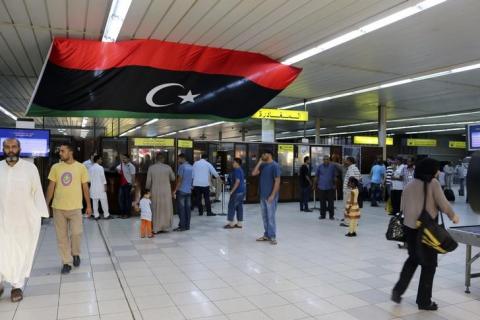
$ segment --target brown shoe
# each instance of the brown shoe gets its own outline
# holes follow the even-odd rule
[[[20,302],[23,298],[23,293],[21,289],[12,289],[11,294],[11,300],[13,303]]]
[[[269,241],[271,240],[267,237],[264,236],[260,237],[257,239],[255,240],[258,241]]]

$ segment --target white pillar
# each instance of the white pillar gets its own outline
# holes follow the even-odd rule
[[[319,117],[315,118],[315,144],[320,144],[320,133],[321,121]]]
[[[275,124],[274,120],[266,119],[262,119],[262,134],[261,141],[264,142],[275,142]]]

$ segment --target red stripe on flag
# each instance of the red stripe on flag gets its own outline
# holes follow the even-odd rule
[[[49,58],[50,62],[65,68],[84,70],[101,70],[131,66],[142,66],[175,71],[190,71],[209,74],[217,74],[243,77],[264,87],[276,90],[282,90],[295,80],[302,69],[284,65],[266,56],[255,53],[185,44],[181,44],[156,40],[133,40],[113,43],[88,40],[83,40],[56,38],[53,43],[52,51]]]

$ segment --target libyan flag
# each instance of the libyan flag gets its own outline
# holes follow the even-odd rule
[[[65,39],[54,39],[49,56],[28,109],[27,116],[44,116],[48,117],[69,116],[76,117],[181,118],[195,118],[222,119],[234,121],[243,120],[252,115],[296,79],[301,69],[284,65],[261,54],[231,50],[153,40],[134,40],[115,43],[85,40]]]

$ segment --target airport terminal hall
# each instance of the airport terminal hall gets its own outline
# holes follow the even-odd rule
[[[480,0],[0,0],[0,320],[480,320],[480,32]]]

